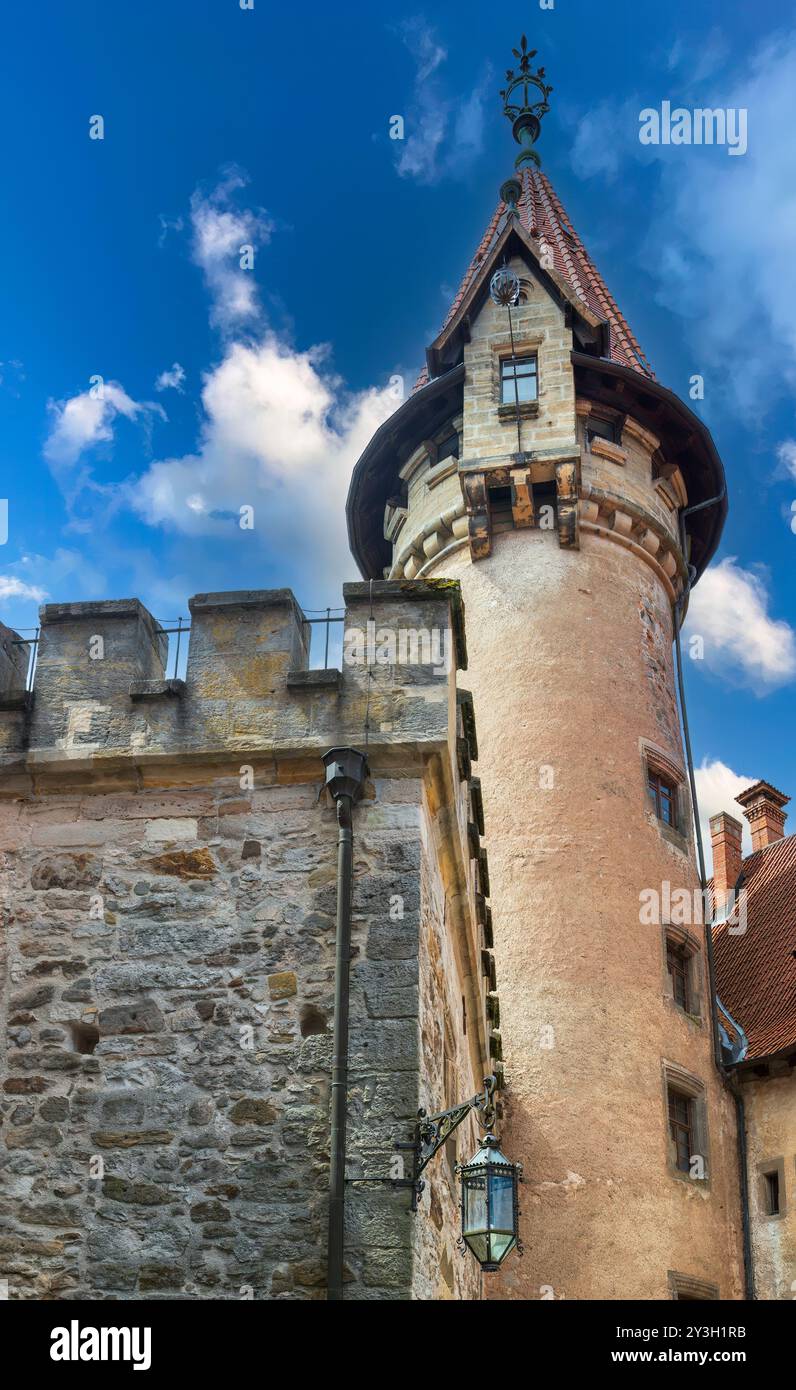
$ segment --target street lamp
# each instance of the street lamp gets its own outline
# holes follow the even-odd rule
[[[453,1132],[471,1111],[475,1111],[479,1124],[488,1131],[480,1148],[468,1163],[455,1166],[462,1182],[461,1205],[462,1232],[457,1244],[463,1255],[468,1248],[485,1272],[495,1272],[512,1248],[523,1254],[519,1233],[518,1183],[522,1180],[522,1165],[512,1163],[500,1150],[497,1139],[491,1132],[496,1116],[493,1098],[498,1078],[491,1076],[485,1079],[483,1092],[446,1111],[429,1116],[420,1110],[413,1139],[406,1143],[396,1142],[395,1148],[411,1151],[413,1158],[412,1175],[408,1178],[375,1180],[390,1181],[394,1188],[406,1187],[412,1190],[411,1209],[416,1212],[425,1183],[421,1175],[428,1164]]]
[[[461,1180],[461,1201],[462,1235],[460,1239],[479,1262],[484,1272],[495,1272],[512,1249],[519,1246],[519,1230],[518,1183],[521,1179],[522,1166],[511,1162],[502,1152],[494,1135],[486,1134],[482,1145],[468,1163],[455,1166]]]

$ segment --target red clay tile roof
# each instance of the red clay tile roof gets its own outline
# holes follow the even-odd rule
[[[545,242],[552,250],[554,268],[568,283],[574,292],[591,311],[610,325],[610,356],[612,360],[653,380],[655,376],[634,335],[574,228],[548,178],[540,170],[525,168],[520,175],[523,190],[518,206],[521,223],[534,239]],[[466,272],[443,326],[447,325],[456,313],[470,284],[501,231],[507,206],[501,201]],[[428,379],[424,368],[416,387],[424,385]]]
[[[744,860],[743,869],[746,876],[742,886],[747,889],[747,928],[745,934],[730,934],[727,922],[714,929],[714,943],[717,992],[724,1006],[745,1031],[749,1042],[748,1059],[762,1058],[796,1046],[796,859],[796,834],[773,842]]]

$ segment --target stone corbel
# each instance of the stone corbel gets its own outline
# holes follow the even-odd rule
[[[578,510],[578,498],[579,476],[578,461],[575,457],[555,462],[555,474],[557,494],[558,533],[559,545],[563,548],[579,549]]]
[[[485,558],[491,553],[491,522],[489,500],[485,477],[484,473],[464,473],[461,477],[467,511],[470,552],[473,560]]]
[[[530,466],[512,468],[510,473],[512,494],[512,509],[514,524],[517,529],[535,526],[533,491]]]

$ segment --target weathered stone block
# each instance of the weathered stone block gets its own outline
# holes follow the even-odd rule
[[[98,1019],[99,1030],[102,1035],[153,1033],[162,1031],[165,1025],[163,1015],[153,1000],[141,1000],[130,1004],[113,1006],[100,1012]]]
[[[284,999],[295,995],[297,991],[297,980],[294,971],[284,971],[269,975],[268,980],[269,993],[272,999]]]

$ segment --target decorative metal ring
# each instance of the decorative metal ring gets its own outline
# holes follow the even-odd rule
[[[519,302],[521,287],[518,275],[509,266],[502,266],[495,271],[490,280],[490,297],[495,304],[502,307],[510,307],[515,305]]]

